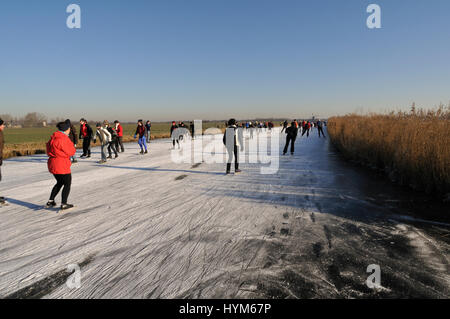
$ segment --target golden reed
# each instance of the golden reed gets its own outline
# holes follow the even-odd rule
[[[390,175],[391,179],[403,185],[408,185],[416,189],[440,196],[444,195],[449,196],[450,190],[450,104],[447,108],[442,106],[434,110],[416,110],[412,108],[411,112],[400,112],[387,114],[351,115],[330,118],[328,122],[328,131],[332,143],[348,158],[383,170]]]

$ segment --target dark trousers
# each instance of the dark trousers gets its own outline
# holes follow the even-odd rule
[[[62,204],[67,204],[67,201],[70,193],[72,178],[71,174],[67,174],[65,175],[54,175],[55,179],[57,180],[57,184],[53,187],[50,198],[50,200],[55,200],[55,199],[62,187],[64,187],[62,193]]]
[[[291,144],[291,154],[294,154],[295,149],[295,145],[296,137],[292,137],[288,135],[287,134],[286,140],[286,144],[284,149],[283,154],[286,154],[288,150],[289,144],[290,142]]]
[[[304,127],[302,135],[302,136],[306,135],[304,134],[307,133],[307,137],[309,137],[309,129],[305,129]]]
[[[318,127],[318,131],[319,137],[320,138],[322,132],[323,137],[325,137],[324,130],[323,132],[323,127]]]
[[[228,154],[227,171],[228,172],[230,172],[233,158],[233,154],[234,152],[235,166],[235,170],[238,170],[239,168],[239,159],[238,146],[236,145],[235,144],[234,148],[229,148],[227,147]]]
[[[118,153],[120,149],[121,152],[124,152],[123,139],[123,137],[117,137],[116,141],[115,142],[115,146]]]
[[[180,140],[176,139],[177,140],[173,139],[173,146],[175,149],[175,140],[179,147],[179,141]]]
[[[118,155],[116,148],[116,145],[117,141],[112,141],[114,142],[109,142],[108,145],[108,150],[109,156],[112,156],[112,153],[113,151],[116,156]]]
[[[90,145],[91,141],[90,138],[86,137],[84,138],[83,139],[83,153],[82,155],[86,156],[90,156],[91,154]]]

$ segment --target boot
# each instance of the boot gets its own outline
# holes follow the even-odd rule
[[[57,204],[56,203],[54,200],[49,200],[46,205],[46,208],[51,208],[56,207]]]
[[[66,210],[70,209],[74,207],[74,205],[70,204],[62,204],[60,209],[62,210]]]

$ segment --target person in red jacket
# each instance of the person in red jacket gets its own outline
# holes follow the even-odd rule
[[[122,153],[126,150],[124,150],[123,141],[123,129],[119,121],[117,119],[115,122],[114,120],[115,127],[117,134],[118,137],[116,141],[116,149],[119,153],[120,150]],[[120,145],[120,149],[119,147]]]
[[[54,133],[48,143],[46,145],[48,158],[48,169],[51,174],[53,174],[57,182],[57,184],[53,187],[50,198],[46,206],[48,208],[56,206],[55,198],[63,186],[62,197],[61,210],[66,210],[71,208],[74,206],[67,203],[70,191],[72,179],[71,172],[71,161],[70,159],[76,152],[73,142],[69,139],[70,127],[70,123],[62,122],[57,124],[58,131]]]

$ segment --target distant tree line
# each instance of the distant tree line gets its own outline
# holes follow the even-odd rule
[[[0,114],[0,118],[5,122],[8,127],[46,127],[44,126],[55,124],[65,120],[61,118],[56,118],[49,121],[46,115],[36,112],[31,112],[22,117],[14,117],[9,114]]]

